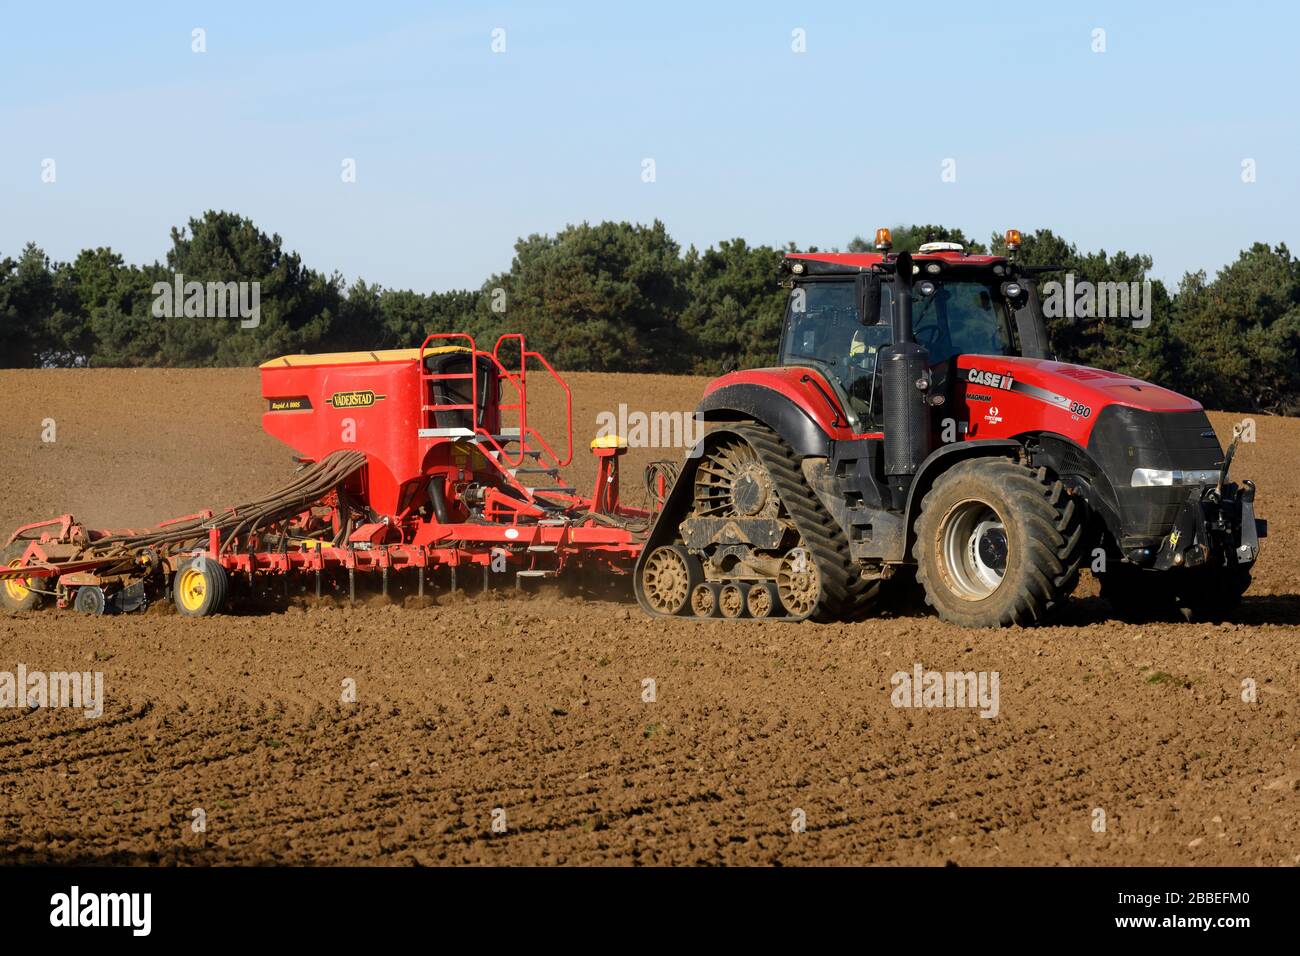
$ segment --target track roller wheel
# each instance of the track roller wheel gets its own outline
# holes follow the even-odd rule
[[[770,582],[756,582],[750,586],[746,599],[746,608],[750,616],[757,619],[767,618],[777,613],[779,606],[779,598],[775,585]]]
[[[718,604],[718,597],[715,585],[706,582],[697,585],[693,590],[691,596],[691,611],[695,616],[703,618],[712,617],[716,613]]]
[[[229,581],[226,569],[216,561],[203,556],[193,556],[180,564],[173,578],[173,598],[178,612],[183,616],[198,617],[207,616],[220,612],[228,597]]]
[[[727,583],[720,588],[718,596],[718,606],[722,617],[730,619],[740,618],[744,613],[746,608],[745,595],[738,584],[732,583]]]
[[[77,588],[73,606],[76,611],[93,615],[101,615],[106,612],[107,602],[103,589],[97,586],[86,585]]]
[[[819,575],[816,565],[809,557],[807,550],[803,548],[793,548],[782,560],[778,574],[777,587],[782,604],[792,616],[801,617],[808,615],[816,605],[821,591]]]
[[[664,615],[677,615],[687,610],[691,604],[690,598],[697,585],[702,583],[703,569],[682,545],[663,545],[651,553],[642,570],[642,586],[646,599],[655,612]]]
[[[0,582],[0,605],[10,611],[21,611],[33,609],[40,605],[41,595],[29,587],[30,579],[22,578],[7,578]],[[22,556],[26,546],[23,542],[14,542],[0,554],[0,567],[18,568],[23,566]]]

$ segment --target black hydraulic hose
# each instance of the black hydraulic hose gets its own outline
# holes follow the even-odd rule
[[[178,546],[202,541],[214,528],[221,533],[224,551],[238,536],[251,536],[259,529],[296,515],[337,488],[365,464],[365,454],[358,451],[336,452],[300,470],[284,488],[248,503],[230,508],[210,518],[199,518],[136,535],[113,535],[99,539],[90,545],[86,553],[91,554],[138,550],[146,547]]]
[[[434,476],[429,483],[428,492],[435,516],[440,524],[449,524],[450,520],[442,478]]]

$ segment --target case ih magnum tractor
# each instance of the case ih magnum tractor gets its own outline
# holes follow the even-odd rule
[[[1103,595],[1124,618],[1162,612],[1215,620],[1233,610],[1247,586],[1265,526],[1253,516],[1254,483],[1227,481],[1236,439],[1225,453],[1201,405],[1186,397],[1126,375],[1053,361],[1033,275],[1050,269],[1017,264],[1018,231],[1007,232],[1008,257],[967,254],[954,243],[926,243],[916,255],[890,255],[888,230],[879,231],[876,254],[789,254],[784,263],[790,293],[776,367],[732,372],[711,383],[698,410],[714,427],[686,460],[637,562],[635,585],[639,602],[652,614],[852,621],[867,614],[889,580],[911,566],[928,602],[943,619],[973,628],[1045,621],[1071,594],[1084,561],[1100,572]]]

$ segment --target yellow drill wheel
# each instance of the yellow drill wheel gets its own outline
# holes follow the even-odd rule
[[[6,578],[0,582],[0,603],[6,610],[17,611],[30,609],[39,605],[42,596],[30,587],[30,579],[18,577],[16,578]],[[16,542],[4,551],[0,558],[0,566],[11,569],[23,567],[22,553],[25,549],[25,544]]]
[[[196,556],[182,562],[175,573],[173,581],[173,600],[178,612],[183,616],[200,617],[218,613],[224,606],[228,592],[228,576],[224,568],[212,558]]]

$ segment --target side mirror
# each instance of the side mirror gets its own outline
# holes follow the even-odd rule
[[[861,306],[860,322],[864,325],[873,325],[877,322],[880,310],[881,294],[881,280],[879,276],[870,272],[862,277]]]

